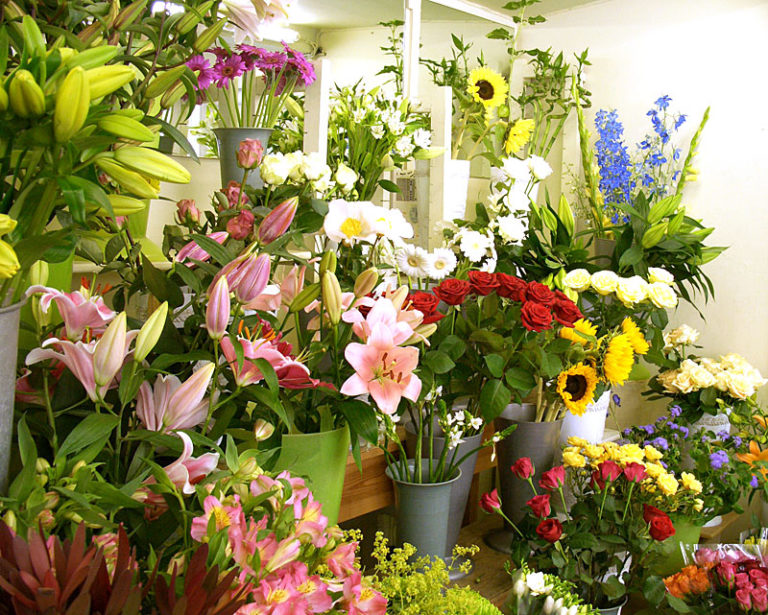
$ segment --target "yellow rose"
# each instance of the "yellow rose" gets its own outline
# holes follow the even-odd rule
[[[702,492],[702,486],[701,482],[697,480],[693,474],[686,472],[681,472],[681,482],[684,488],[698,494]]]
[[[651,463],[646,465],[646,470],[648,474],[651,478],[655,479],[662,475],[666,473],[665,468],[659,464],[655,463]]]
[[[590,444],[584,447],[583,453],[591,459],[597,459],[601,457],[604,453],[604,448],[600,446]]]
[[[650,283],[663,283],[671,286],[674,282],[674,277],[671,273],[664,269],[660,268],[650,267],[648,270],[648,279]]]
[[[639,276],[631,276],[633,277],[619,279],[616,291],[616,295],[625,306],[631,306],[646,300],[648,283]]]
[[[644,453],[647,460],[654,462],[660,460],[664,455],[654,447],[650,445],[646,445],[644,448]]]
[[[644,453],[642,448],[636,444],[633,443],[622,446],[621,449],[622,459],[626,459],[630,462],[642,462],[644,459]]]
[[[676,307],[678,303],[678,298],[674,289],[670,286],[662,282],[655,282],[647,286],[647,296],[656,307],[668,309]]]
[[[578,292],[583,292],[589,288],[591,281],[591,277],[589,273],[586,269],[574,269],[566,274],[563,280],[563,286]]]
[[[670,497],[675,495],[678,490],[679,484],[676,478],[670,474],[665,472],[656,478],[656,483],[664,495]]]
[[[588,441],[582,438],[574,436],[568,437],[567,443],[571,446],[576,447],[583,448],[590,445]]]
[[[563,462],[566,467],[584,468],[586,464],[586,460],[584,456],[578,453],[570,452],[563,452]]]
[[[597,292],[602,295],[607,295],[616,291],[619,279],[617,274],[612,271],[606,271],[600,271],[592,274],[590,281],[591,287]]]

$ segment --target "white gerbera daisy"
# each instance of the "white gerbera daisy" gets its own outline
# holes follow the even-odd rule
[[[461,233],[459,247],[462,253],[471,261],[476,263],[481,261],[486,255],[488,250],[493,244],[492,239],[485,235],[477,231],[471,230],[466,230]]]
[[[400,271],[410,278],[420,278],[426,275],[425,271],[429,262],[429,254],[423,248],[409,244],[404,244],[397,256],[397,263]]]
[[[437,280],[442,280],[453,272],[456,266],[457,262],[456,256],[452,250],[447,248],[439,248],[429,255],[426,271],[430,279]]]

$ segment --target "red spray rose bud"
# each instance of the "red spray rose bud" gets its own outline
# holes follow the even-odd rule
[[[535,496],[526,502],[526,503],[531,509],[534,515],[543,519],[549,517],[551,512],[550,501],[550,496],[546,494]]]
[[[236,240],[242,240],[249,236],[253,230],[254,224],[254,215],[248,210],[242,210],[236,217],[230,218],[227,223],[226,228],[232,238]]]
[[[522,323],[529,331],[540,332],[546,330],[551,329],[552,325],[552,314],[549,308],[542,304],[531,301],[527,301],[523,306],[521,310],[521,319]]]
[[[663,512],[659,511],[661,515],[656,515],[652,517],[649,523],[649,533],[654,540],[663,541],[677,533],[669,517]]]
[[[563,528],[561,523],[556,519],[548,519],[541,522],[537,527],[535,531],[539,537],[548,542],[553,543],[557,542],[563,533]]]
[[[259,166],[263,160],[264,152],[264,148],[260,140],[256,139],[244,139],[239,145],[237,155],[238,165],[244,169],[253,169]]]
[[[452,278],[444,280],[437,286],[432,291],[440,300],[449,305],[457,305],[462,304],[472,288],[468,281]]]
[[[565,470],[564,466],[556,466],[543,473],[542,477],[539,483],[540,487],[547,490],[555,490],[565,485]]]
[[[526,480],[534,474],[534,467],[530,457],[521,457],[511,467],[511,472],[521,479]]]
[[[527,301],[532,301],[547,306],[552,306],[555,301],[555,295],[550,288],[545,285],[538,282],[532,281],[527,284],[526,293],[525,297]]]
[[[472,271],[468,273],[469,281],[473,292],[479,295],[484,296],[488,295],[499,287],[499,283],[494,274],[480,271]]]
[[[643,518],[646,523],[650,523],[652,519],[658,516],[666,516],[664,512],[657,508],[648,504],[644,504],[643,509]]]
[[[440,300],[434,295],[428,292],[418,291],[408,296],[407,302],[413,309],[417,310],[423,314],[422,324],[429,324],[434,323],[442,319],[445,315],[437,311],[437,308]]]
[[[527,285],[525,281],[517,277],[507,274],[498,271],[495,275],[499,286],[496,291],[498,296],[516,301],[524,301]]]
[[[499,499],[497,489],[495,489],[490,492],[482,495],[480,501],[480,505],[483,510],[489,513],[491,513],[500,508],[501,508],[501,503]]]
[[[294,219],[298,207],[299,201],[298,197],[293,197],[284,201],[275,207],[262,221],[258,230],[258,237],[262,244],[266,245],[280,237],[287,231]]]

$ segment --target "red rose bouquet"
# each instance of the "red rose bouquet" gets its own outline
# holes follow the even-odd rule
[[[575,584],[581,599],[600,608],[620,603],[628,592],[641,589],[650,576],[648,572],[664,553],[665,542],[676,533],[669,514],[695,504],[701,488],[691,475],[681,476],[680,481],[664,470],[659,452],[652,447],[641,448],[634,444],[620,446],[611,442],[595,446],[573,437],[564,453],[564,464],[546,471],[536,485],[533,481],[534,469],[529,458],[521,458],[511,468],[514,475],[530,484],[532,497],[527,503],[529,510],[522,522],[516,525],[507,520],[521,539],[513,545],[512,559],[518,566],[526,562],[534,569],[552,573]],[[496,511],[504,517],[497,493],[482,497],[481,506],[488,512]],[[568,506],[564,492],[566,484],[575,496],[574,504]]]

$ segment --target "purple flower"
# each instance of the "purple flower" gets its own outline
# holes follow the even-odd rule
[[[662,416],[657,419],[657,423],[665,421],[669,420],[667,416]]]
[[[664,450],[664,451],[668,450],[669,446],[668,441],[662,437],[658,437],[651,441],[651,444],[658,449]]]
[[[679,426],[678,429],[683,435],[684,438],[687,438],[689,434],[689,428],[684,426]]]
[[[191,70],[197,72],[197,85],[196,90],[201,91],[207,89],[213,81],[214,77],[214,72],[208,60],[202,55],[196,55],[189,59],[186,64]]]
[[[298,82],[305,86],[305,87],[311,85],[316,79],[314,68],[304,55],[292,49],[284,43],[283,44],[284,49],[288,57],[288,64],[298,72]]]
[[[670,429],[675,430],[679,427],[678,426],[676,423],[670,421],[667,425]]]
[[[668,464],[663,461],[660,460],[659,463],[664,469],[668,469]]]
[[[264,73],[271,72],[276,74],[282,72],[288,60],[287,56],[280,52],[270,52],[263,49],[254,48],[258,53],[255,62],[255,66]]]
[[[721,450],[720,451],[716,451],[710,455],[710,464],[713,469],[720,469],[729,463],[729,459],[727,453]]]
[[[613,394],[612,397],[613,402],[616,406],[621,407],[621,399],[619,395],[615,394]]]
[[[750,482],[750,486],[755,489],[758,488],[759,484],[759,483],[758,479],[756,475],[753,475],[751,480]]]
[[[678,406],[672,406],[670,409],[670,413],[671,417],[676,418],[682,414],[682,409]]]
[[[216,86],[220,88],[224,88],[228,86],[233,79],[242,75],[246,68],[245,61],[237,54],[233,54],[224,60],[217,61],[213,68],[213,75],[216,81]]]
[[[737,449],[741,447],[743,442],[742,440],[743,439],[738,436],[733,436],[732,440],[734,445]]]
[[[717,433],[717,437],[723,441],[727,441],[730,437],[730,433],[727,431],[721,431]]]
[[[655,433],[655,427],[652,425],[645,425],[640,427],[640,429],[642,429],[649,435],[651,435]]]
[[[632,432],[631,428],[628,428],[622,431],[623,435],[628,437],[629,436],[633,433]]]

